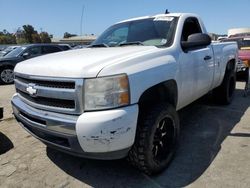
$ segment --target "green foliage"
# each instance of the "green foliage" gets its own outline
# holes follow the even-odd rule
[[[44,43],[51,43],[51,36],[46,32],[41,32],[40,34],[41,42]]]
[[[40,34],[36,31],[32,25],[23,25],[23,27],[18,29],[16,32],[17,33],[10,33],[6,30],[0,31],[0,44],[19,44],[36,43],[51,43],[51,41],[52,35],[50,35],[46,32],[41,32]]]
[[[37,31],[35,31],[33,26],[29,25],[23,25],[24,34],[25,38],[28,43],[34,43],[32,35],[33,35],[35,36],[34,39],[37,40],[37,37],[34,35],[37,34]]]
[[[41,43],[41,39],[39,34],[38,33],[34,33],[33,35],[32,33],[32,43]]]
[[[8,31],[4,30],[2,31],[4,32],[0,32],[0,44],[16,44],[16,39],[14,35],[9,33]]]
[[[17,44],[26,44],[27,42],[25,38],[17,38],[16,41]]]

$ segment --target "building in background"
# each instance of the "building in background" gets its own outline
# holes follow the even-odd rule
[[[60,39],[56,38],[52,38],[52,43],[56,43],[60,44],[61,43],[66,44],[64,43],[71,45],[71,46],[82,45],[87,45],[91,44],[94,40],[96,40],[97,37],[94,35],[86,35],[82,36],[75,36],[67,38],[62,38]]]
[[[234,29],[229,29],[228,32],[228,37],[234,37],[232,36],[242,35],[240,36],[246,35],[250,36],[250,28],[232,28]]]

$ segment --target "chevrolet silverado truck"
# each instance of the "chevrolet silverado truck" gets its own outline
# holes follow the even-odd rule
[[[12,99],[13,111],[17,120],[23,128],[49,146],[67,153],[87,158],[108,160],[124,158],[126,157],[133,165],[148,174],[158,173],[165,169],[173,158],[178,144],[180,125],[178,115],[179,110],[211,91],[220,104],[228,104],[232,101],[235,85],[236,62],[238,61],[237,46],[236,42],[224,43],[212,43],[200,17],[194,14],[186,13],[170,13],[136,18],[117,23],[109,28],[91,45],[87,48],[42,56],[17,64],[14,71],[16,92]]]

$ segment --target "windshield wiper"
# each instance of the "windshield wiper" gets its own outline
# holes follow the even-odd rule
[[[119,44],[119,46],[123,46],[132,45],[143,45],[143,46],[145,45],[141,42],[139,41],[135,41],[133,42],[128,42]]]
[[[93,44],[88,46],[87,48],[98,47],[110,47],[108,45],[104,43],[99,43],[101,44]]]

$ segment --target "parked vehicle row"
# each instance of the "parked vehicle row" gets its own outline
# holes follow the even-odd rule
[[[167,167],[172,160],[178,145],[180,128],[179,119],[177,111],[211,91],[219,103],[228,104],[232,101],[235,88],[235,82],[236,62],[238,62],[238,50],[236,42],[218,43],[212,42],[200,17],[194,14],[184,13],[176,13],[142,17],[123,21],[116,24],[107,29],[92,45],[87,48],[48,55],[32,59],[18,64],[15,69],[15,80],[16,94],[12,97],[13,112],[19,124],[31,134],[49,146],[73,155],[97,159],[117,159],[127,157],[132,164],[147,174],[159,173]]]
[[[19,46],[10,46],[6,48],[1,51],[0,52],[0,58],[6,55],[10,52],[17,48],[17,47],[21,47]]]
[[[18,46],[12,47],[8,47],[9,51],[6,52],[0,59],[0,84],[9,84],[13,83],[14,79],[13,71],[16,64],[22,61],[39,56],[52,53],[63,51],[71,49],[70,45],[64,44],[32,44],[28,45]]]
[[[240,74],[248,75],[248,68],[250,65],[250,34],[248,37],[246,35],[242,36],[232,37],[225,39],[221,40],[224,42],[233,42],[231,41],[237,42],[238,46],[239,54],[239,59],[237,63],[237,74],[242,75]]]

